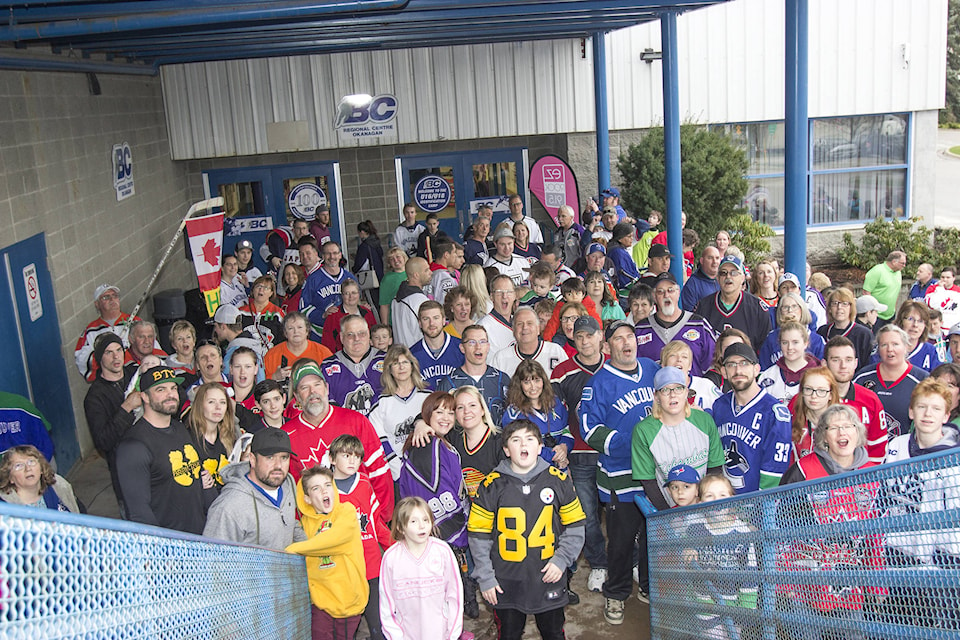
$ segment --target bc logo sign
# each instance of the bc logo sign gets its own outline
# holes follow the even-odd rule
[[[334,127],[350,137],[382,136],[386,133],[395,131],[395,127],[393,123],[398,111],[398,102],[395,96],[387,94],[377,96],[359,95],[346,96],[339,101],[335,118]]]
[[[417,206],[428,213],[438,213],[444,209],[449,205],[452,195],[452,191],[448,183],[442,177],[435,175],[427,175],[420,179],[415,186],[413,196]]]
[[[316,211],[319,207],[327,204],[327,199],[323,190],[315,184],[311,183],[301,183],[292,189],[288,196],[288,205],[291,212],[296,218],[304,220],[314,220]]]
[[[118,202],[128,197],[135,193],[132,169],[132,153],[129,144],[125,142],[124,143],[113,146],[112,154],[114,183]]]

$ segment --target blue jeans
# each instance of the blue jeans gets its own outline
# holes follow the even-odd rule
[[[569,457],[570,462],[569,469],[576,492],[586,516],[585,531],[585,542],[583,550],[584,556],[592,569],[607,568],[606,544],[600,522],[598,489],[597,488],[598,454],[573,452]]]

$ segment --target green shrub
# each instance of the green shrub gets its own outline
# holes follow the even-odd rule
[[[776,235],[769,225],[754,220],[749,214],[742,213],[729,217],[724,225],[731,233],[731,244],[743,251],[745,259],[747,265],[754,265],[760,260],[769,256],[770,252],[770,243],[765,239]]]
[[[904,271],[912,275],[920,264],[926,262],[937,265],[944,259],[943,254],[934,249],[930,230],[921,223],[922,218],[917,218],[887,220],[882,218],[878,218],[864,226],[864,236],[856,243],[849,232],[843,235],[843,245],[839,251],[839,257],[848,265],[867,270],[884,261],[891,251],[898,250],[905,252],[907,257],[907,266]],[[960,236],[954,233],[952,242],[954,247],[960,247]],[[950,242],[948,235],[943,235],[944,242]]]

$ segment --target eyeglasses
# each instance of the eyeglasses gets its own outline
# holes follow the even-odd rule
[[[479,339],[481,340],[473,339],[469,340],[463,341],[462,345],[463,344],[469,347],[485,346],[489,344],[489,341],[486,339]]]
[[[790,312],[799,310],[802,308],[798,305],[794,304],[795,305],[780,305],[780,309],[785,312]]]
[[[832,301],[828,304],[832,308],[845,307],[850,307],[851,303],[847,301]]]
[[[830,392],[830,389],[821,389],[804,386],[802,389],[803,394],[806,396],[812,396],[816,397],[821,398],[827,397]]]
[[[912,316],[908,316],[903,319],[903,321],[906,325],[907,323],[914,324],[924,324],[924,321],[922,319]]]
[[[654,295],[658,295],[661,296],[669,294],[674,294],[679,292],[679,287],[673,287],[663,288],[659,288],[654,290]]]
[[[38,465],[38,461],[32,458],[22,462],[16,463],[11,466],[12,470],[17,472],[21,472],[29,468],[33,468]]]
[[[111,293],[109,294],[104,294],[100,296],[99,300],[104,301],[118,300],[120,296],[115,293]]]
[[[754,366],[754,364],[746,360],[742,360],[738,361],[732,361],[723,363],[724,368],[730,370],[742,369],[749,368]]]
[[[492,293],[495,295],[505,296],[510,294],[514,294],[516,292],[512,289],[510,290],[494,290]]]
[[[578,315],[574,315],[576,316],[570,316],[562,317],[561,320],[561,324],[571,324],[575,323],[578,318],[581,316]]]
[[[686,394],[687,388],[683,386],[673,386],[671,387],[666,387],[659,390],[660,393],[667,396],[678,396]]]
[[[841,431],[846,432],[856,432],[856,425],[849,423],[830,425],[826,427],[826,431],[832,433],[836,433]]]

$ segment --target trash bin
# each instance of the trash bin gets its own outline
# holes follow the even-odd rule
[[[157,293],[153,296],[154,310],[154,320],[158,328],[158,339],[162,349],[169,353],[174,352],[170,342],[170,330],[175,321],[186,318],[186,303],[183,291],[179,289],[169,289]]]

